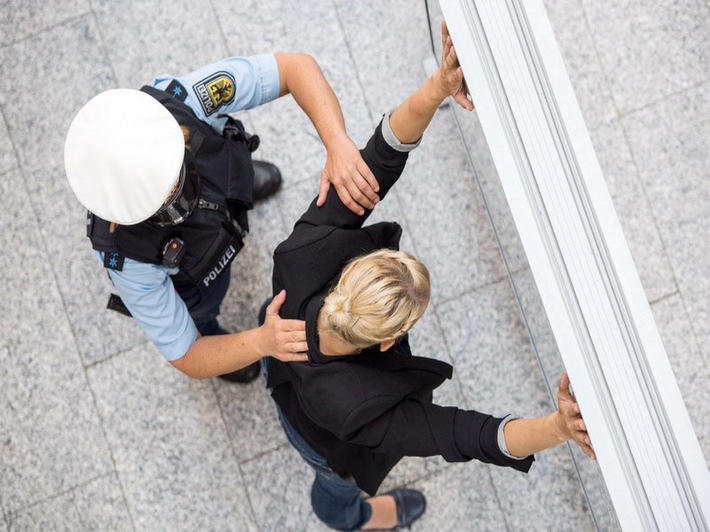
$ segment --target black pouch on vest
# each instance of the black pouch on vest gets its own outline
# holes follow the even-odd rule
[[[107,305],[107,309],[115,311],[128,317],[132,317],[132,315],[122,300],[118,295],[111,293]]]
[[[231,140],[226,145],[228,157],[228,188],[227,199],[230,206],[239,211],[253,209],[253,191],[254,173],[251,153],[259,146],[259,136],[251,135],[246,132],[242,123],[228,116],[223,131],[223,136]]]
[[[194,263],[186,270],[194,273],[190,277],[183,271],[173,277],[176,288],[180,289],[195,285],[202,291],[208,291],[211,285],[228,267],[243,247],[242,235],[231,223],[226,220],[220,226],[219,235],[213,241],[209,248],[199,257],[191,256],[189,248],[182,263],[186,265],[186,261]],[[220,257],[216,263],[208,259],[216,256]]]

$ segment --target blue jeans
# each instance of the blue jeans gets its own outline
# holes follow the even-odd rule
[[[340,530],[355,530],[361,528],[370,518],[372,513],[371,506],[361,496],[361,490],[352,479],[344,479],[331,469],[326,460],[309,446],[297,431],[288,421],[277,406],[278,413],[280,422],[291,445],[299,452],[302,457],[314,470],[316,474],[311,490],[311,502],[314,512],[320,520],[332,528]],[[266,364],[262,361],[262,366],[265,370]]]

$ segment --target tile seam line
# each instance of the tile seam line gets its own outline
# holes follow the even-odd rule
[[[124,503],[129,522],[132,530],[137,531],[131,506],[129,503],[124,487],[124,483],[121,478],[117,466],[113,448],[107,434],[104,420],[99,409],[96,394],[89,377],[89,367],[83,365],[77,342],[77,354],[82,364],[85,382],[91,397],[95,414],[98,420],[101,431],[106,447],[116,480],[121,493],[121,497]]]
[[[262,529],[259,520],[257,517],[251,497],[249,489],[249,485],[243,480],[245,477],[244,473],[242,469],[242,464],[235,458],[235,460],[239,474],[239,475],[242,480],[242,484],[244,489],[245,496],[248,504],[249,505],[250,515],[254,524],[259,531],[263,530]],[[231,437],[230,442],[231,444]]]
[[[239,466],[250,464],[248,463],[261,459],[267,455],[279,451],[283,451],[287,450],[291,447],[290,442],[286,441],[281,443],[274,448],[265,450],[242,460],[236,460]],[[284,432],[279,423],[278,427],[281,432]]]
[[[91,16],[91,22],[92,22],[96,32],[98,42],[100,46],[108,68],[111,74],[114,87],[119,87],[119,79],[116,73],[113,63],[109,54],[109,50],[106,43],[102,29],[102,25],[99,18],[94,9],[93,4],[90,4],[91,8],[90,12]]]
[[[664,294],[652,300],[649,298],[648,303],[652,306],[658,303],[663,302],[670,299],[675,296],[680,296],[682,299],[682,293],[677,287],[674,291]]]
[[[330,0],[330,3],[333,9],[347,52],[356,74],[357,84],[366,106],[370,124],[376,124],[372,109],[372,104],[369,100],[363,84],[358,65],[353,54],[351,45],[347,37],[347,33],[341,19],[340,8],[334,0]]]
[[[38,31],[30,33],[22,37],[7,44],[0,45],[0,50],[8,49],[18,44],[20,44],[38,37],[45,33],[52,31],[60,27],[71,24],[83,18],[93,15],[93,8],[74,16],[49,25]]]
[[[51,273],[51,278],[57,290],[63,311],[63,315],[71,332],[75,352],[84,377],[84,382],[93,404],[93,414],[96,416],[113,469],[112,473],[116,476],[121,492],[121,496],[126,508],[131,528],[135,531],[135,525],[130,510],[123,486],[118,475],[112,449],[107,438],[103,422],[99,413],[94,392],[90,384],[86,366],[83,361],[76,332],[70,320],[65,295],[62,291],[54,265],[49,263],[48,267]],[[15,144],[11,126],[5,117],[4,106],[0,105],[0,111],[3,120],[6,125],[22,182],[23,189],[28,196],[30,204],[33,208],[32,217],[37,225],[39,239],[46,244],[46,240],[40,229],[41,225],[39,218],[32,202],[32,195],[29,190],[25,171]],[[86,19],[93,23],[102,48],[106,56],[105,44],[96,18],[92,8],[87,12],[62,22],[17,42],[24,42],[40,36],[45,33],[59,27],[68,26],[82,19]],[[111,72],[116,80],[112,65],[110,65]],[[88,481],[75,487],[79,487],[88,483]],[[9,511],[6,515],[6,520],[9,519]]]
[[[98,360],[92,361],[85,365],[82,360],[82,366],[86,369],[84,370],[89,370],[102,364],[106,363],[135,349],[139,347],[144,346],[150,347],[153,343],[144,340],[137,343],[124,349],[110,354]]]
[[[12,166],[0,172],[0,175],[4,176],[13,171],[17,171],[19,173],[22,180],[24,190],[29,196],[29,192],[21,162],[12,131],[5,112],[5,105],[0,102],[0,118],[5,126],[8,134],[8,139],[12,149],[12,153],[14,158],[14,162]]]
[[[57,491],[52,494],[37,500],[31,503],[9,511],[5,511],[6,520],[9,528],[9,520],[14,516],[50,501],[64,495],[71,495],[78,489],[86,486],[96,481],[116,474],[115,471],[108,471],[104,473],[97,475],[70,487]]]
[[[244,490],[251,518],[258,528],[258,522],[256,518],[256,514],[244,477],[238,457],[234,440],[230,435],[229,427],[216,386],[216,379],[212,377],[210,384],[211,389],[218,409],[219,411],[225,435],[229,443],[233,460],[237,467],[237,470],[239,474],[239,480]]]
[[[620,119],[623,118],[630,118],[633,114],[641,112],[656,106],[665,100],[680,97],[686,92],[695,90],[706,84],[710,84],[710,78],[706,78],[685,87],[672,91],[649,102],[641,106],[622,111],[616,110]],[[707,123],[710,119],[705,119],[689,125],[695,126]]]
[[[221,40],[225,51],[228,56],[232,56],[231,50],[230,50],[227,38],[222,24],[214,4],[214,0],[210,0],[209,4],[211,10],[213,14],[213,19],[218,27]]]
[[[78,364],[83,375],[83,381],[90,396],[93,406],[93,414],[95,415],[102,434],[114,473],[118,481],[124,503],[128,512],[130,524],[134,531],[135,527],[130,511],[123,487],[117,472],[114,456],[105,431],[104,425],[99,412],[94,391],[91,386],[87,370],[82,358],[76,333],[70,319],[65,296],[61,289],[57,274],[53,264],[49,264],[50,278],[56,288],[63,311],[63,316],[70,330],[74,348],[74,354],[76,355]],[[29,191],[27,182],[22,164],[20,163],[19,167],[23,190],[27,194],[29,203],[32,207],[32,218],[36,224],[38,238],[46,245],[46,240],[41,230],[41,224],[34,206],[32,202],[32,195]],[[12,135],[10,134],[10,139],[15,149],[14,141]],[[4,120],[4,111],[0,105],[0,112],[2,112]],[[8,123],[8,133],[12,132]]]
[[[479,285],[473,286],[459,291],[456,295],[440,299],[431,303],[436,309],[456,301],[463,296],[471,295],[482,289],[489,288],[508,280],[507,274],[506,275],[498,276]],[[515,273],[518,273],[523,270],[520,270]]]

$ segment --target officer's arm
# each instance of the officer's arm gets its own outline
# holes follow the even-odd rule
[[[275,57],[278,65],[280,80],[280,96],[291,94],[313,123],[327,150],[327,161],[322,173],[318,205],[320,206],[324,203],[329,187],[332,182],[343,203],[356,214],[364,214],[364,208],[372,209],[378,200],[377,192],[378,188],[376,179],[361,157],[357,148],[347,134],[341,108],[337,98],[314,58],[306,54],[294,53],[276,53]]]
[[[286,293],[282,290],[267,308],[265,323],[260,327],[232,334],[213,336],[199,336],[184,356],[171,362],[174,367],[193,378],[203,379],[225,374],[241,369],[265,356],[272,356],[284,362],[301,362],[307,360],[306,349],[305,322],[298,320],[284,320],[279,317],[279,311],[286,297]]]

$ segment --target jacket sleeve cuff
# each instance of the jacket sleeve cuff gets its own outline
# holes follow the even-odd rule
[[[382,134],[384,139],[390,147],[399,152],[409,152],[418,147],[422,140],[421,136],[415,143],[407,144],[401,142],[396,136],[392,130],[390,124],[390,117],[394,110],[394,108],[384,115],[382,122]]]
[[[498,445],[502,453],[506,456],[512,459],[517,460],[522,460],[528,457],[519,457],[513,455],[508,451],[504,435],[504,427],[508,422],[517,419],[521,417],[514,414],[509,414],[503,419],[499,425],[497,435],[497,439]]]

